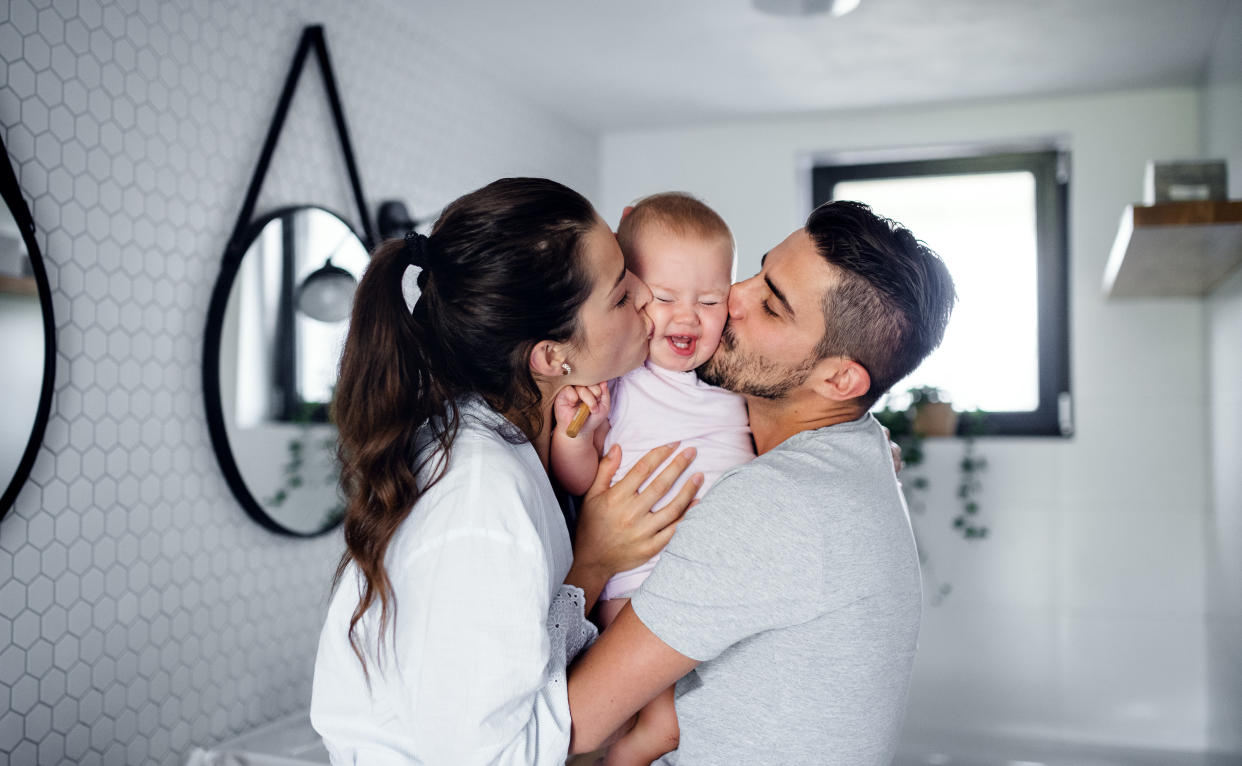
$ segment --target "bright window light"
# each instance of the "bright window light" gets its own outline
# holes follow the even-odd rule
[[[844,181],[836,183],[833,198],[863,201],[879,214],[903,224],[943,258],[954,280],[959,299],[941,345],[914,373],[894,387],[892,403],[901,407],[901,394],[915,385],[941,388],[959,411],[977,409],[992,411],[1032,411],[1039,405],[1038,370],[1039,361],[1035,178],[1031,172],[1023,171]]]

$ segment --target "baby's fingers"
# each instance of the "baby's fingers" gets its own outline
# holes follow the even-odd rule
[[[563,387],[558,391],[554,400],[555,406],[559,408],[571,408],[575,407],[580,399],[579,393],[576,386],[568,385]]]
[[[596,411],[599,399],[596,393],[588,386],[576,386],[575,389],[580,400],[586,403],[592,412]]]

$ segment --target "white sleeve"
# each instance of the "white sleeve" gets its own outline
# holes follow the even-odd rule
[[[348,640],[348,624],[357,599],[353,568],[333,597],[317,656],[311,718],[337,764],[423,766],[564,765],[570,737],[570,716],[565,678],[566,663],[596,634],[583,615],[581,592],[560,582],[569,552],[562,518],[550,494],[527,474],[539,468],[507,460],[504,452],[462,446],[460,437],[452,468],[416,505],[390,546],[385,563],[395,600],[390,606],[388,628],[380,641],[377,604],[358,622],[358,639],[367,657],[368,682]]]
[[[564,656],[564,662],[558,677],[563,681],[565,676],[565,668],[586,648],[598,638],[598,628],[585,617],[585,593],[581,588],[564,583],[552,601],[547,620],[547,628],[552,645],[552,656]]]
[[[457,766],[473,764],[564,764],[570,736],[570,718],[564,676],[571,631],[558,629],[550,637],[548,566],[543,550],[502,530],[487,528],[459,528],[412,551],[394,580],[398,599],[391,652],[384,659],[396,664],[383,672],[395,676],[403,695],[399,714],[408,728],[416,762]],[[400,588],[398,578],[412,587]],[[577,620],[582,621],[580,599]]]

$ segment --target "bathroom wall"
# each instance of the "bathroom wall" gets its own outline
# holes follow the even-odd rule
[[[1207,530],[1207,664],[1209,684],[1209,740],[1217,749],[1242,751],[1242,646],[1242,481],[1237,468],[1242,465],[1242,269],[1238,269],[1208,300],[1209,388],[1209,429],[1211,457],[1211,513]],[[1242,3],[1233,3],[1213,47],[1203,99],[1204,156],[1228,160],[1231,199],[1242,199]]]
[[[740,247],[739,276],[755,273],[761,255],[802,223],[809,208],[806,162],[811,154],[858,149],[1063,137],[1073,150],[1070,214],[1072,373],[1077,433],[1073,438],[987,438],[979,447],[990,462],[980,502],[992,535],[984,542],[966,542],[951,531],[959,442],[931,443],[925,469],[933,479],[924,512],[914,517],[929,556],[927,591],[944,581],[953,587],[943,605],[927,607],[908,715],[907,736],[925,738],[981,734],[1190,750],[1206,747],[1205,526],[1208,505],[1207,394],[1204,306],[1197,300],[1107,301],[1101,294],[1104,267],[1124,205],[1140,199],[1146,160],[1198,156],[1200,145],[1199,91],[1183,88],[764,119],[664,130],[611,133],[603,137],[601,202],[612,218],[634,197],[661,189],[687,189],[705,197],[732,224]]]
[[[392,0],[341,3],[324,0],[7,0],[0,4],[0,127],[34,214],[53,290],[59,349],[56,389],[47,435],[29,482],[0,526],[0,757],[15,763],[179,763],[190,747],[207,745],[306,706],[322,608],[340,543],[338,533],[310,541],[274,536],[245,517],[220,475],[205,426],[200,364],[207,306],[219,265],[303,24],[324,23],[368,201],[403,197],[416,215],[429,215],[457,196],[502,175],[533,174],[557,178],[593,197],[598,187],[598,139],[497,88],[455,41],[421,24],[415,4]],[[316,202],[358,226],[317,69],[307,68],[257,209]]]

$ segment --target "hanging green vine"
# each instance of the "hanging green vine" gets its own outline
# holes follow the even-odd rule
[[[959,432],[963,447],[963,456],[959,464],[957,498],[961,506],[951,522],[951,527],[967,540],[982,540],[988,536],[989,529],[980,519],[979,493],[982,487],[981,475],[987,468],[987,459],[977,454],[976,438],[984,432],[983,412],[977,410],[959,414],[961,426]],[[925,462],[924,437],[914,426],[919,407],[942,402],[941,392],[931,387],[909,389],[912,404],[904,410],[894,410],[887,407],[872,414],[890,431],[890,438],[902,449],[902,462],[909,468]],[[921,539],[916,518],[924,517],[927,510],[925,495],[931,483],[926,475],[918,474],[902,483],[911,517],[919,557],[931,595],[930,602],[937,606],[952,592],[952,584],[938,579],[926,548]]]
[[[976,454],[976,436],[982,432],[982,419],[979,411],[963,414],[963,443],[964,453],[959,465],[959,483],[957,495],[962,508],[953,521],[953,527],[962,533],[963,537],[969,540],[986,538],[989,531],[988,527],[980,522],[978,517],[980,508],[977,497],[982,485],[979,475],[987,469],[987,459]]]
[[[309,450],[330,454],[334,470],[326,472],[322,479],[325,486],[335,487],[339,481],[339,469],[336,462],[337,438],[335,434],[316,439],[312,432],[313,426],[322,424],[313,423],[313,416],[323,405],[312,403],[304,403],[292,422],[299,426],[298,433],[286,443],[286,460],[282,468],[283,483],[271,497],[266,498],[264,502],[271,508],[281,508],[289,499],[292,493],[305,485],[304,470]],[[323,513],[323,526],[332,526],[343,518],[345,512],[344,503],[338,502]]]

